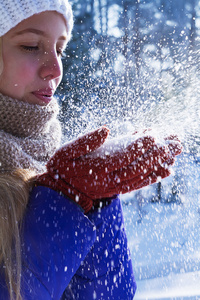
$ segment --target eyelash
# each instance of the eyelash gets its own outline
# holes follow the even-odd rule
[[[31,46],[21,45],[21,48],[26,51],[28,52],[32,52],[40,50],[39,49],[39,47],[37,46]],[[66,56],[65,52],[61,50],[57,50],[58,57],[59,55],[61,58],[65,58]]]
[[[39,49],[38,46],[31,46],[21,45],[21,48],[26,51],[32,52],[33,51],[37,51]]]

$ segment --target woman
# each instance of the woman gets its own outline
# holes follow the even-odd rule
[[[17,0],[7,0],[6,4],[0,3],[0,34],[1,38],[0,87],[0,206],[0,226],[1,230],[0,245],[0,261],[1,265],[0,282],[0,299],[108,299],[132,299],[135,293],[136,287],[124,228],[123,215],[120,201],[116,194],[133,190],[155,182],[159,176],[163,178],[171,174],[167,166],[173,164],[175,155],[181,152],[180,143],[176,140],[169,140],[162,146],[158,146],[154,138],[148,135],[133,137],[133,141],[122,147],[108,153],[108,145],[104,147],[109,131],[105,126],[55,150],[60,146],[61,130],[57,117],[58,107],[54,94],[62,78],[62,54],[71,36],[73,21],[71,7],[67,0],[47,0],[43,1]]]

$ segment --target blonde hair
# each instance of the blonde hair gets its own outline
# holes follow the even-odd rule
[[[20,227],[22,219],[23,218],[28,201],[30,188],[34,174],[27,170],[18,170],[10,174],[5,174],[0,173],[0,263],[5,273],[5,277],[11,300],[15,299],[18,300],[23,300],[20,292],[21,262],[21,254],[20,231]]]

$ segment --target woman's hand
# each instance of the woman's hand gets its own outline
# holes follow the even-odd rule
[[[37,180],[38,184],[44,185],[61,192],[78,203],[83,208],[85,212],[88,212],[96,201],[100,199],[111,197],[117,194],[129,192],[143,187],[156,182],[159,178],[163,178],[170,175],[169,167],[174,163],[176,155],[180,154],[182,150],[181,144],[176,137],[167,139],[160,145],[156,143],[155,138],[149,135],[138,136],[138,134],[123,138],[119,140],[106,141],[109,131],[106,127],[103,127],[83,136],[59,149],[47,164],[47,173],[40,176]]]

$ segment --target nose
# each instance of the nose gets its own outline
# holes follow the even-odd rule
[[[40,77],[45,80],[49,80],[61,78],[62,76],[62,63],[60,59],[57,55],[57,52],[51,51],[50,52],[46,52],[44,53],[40,68]]]

